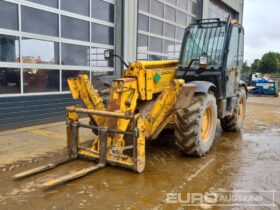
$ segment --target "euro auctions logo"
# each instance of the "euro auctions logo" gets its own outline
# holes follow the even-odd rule
[[[245,206],[272,207],[276,205],[274,201],[275,194],[275,190],[270,191],[219,191],[215,192],[195,193],[185,193],[187,194],[179,193],[167,193],[166,196],[165,203],[172,204],[179,204],[182,206],[198,206],[202,205],[217,206]]]
[[[184,196],[180,193],[167,193],[166,202],[167,203],[172,203],[189,204],[204,204],[202,203],[211,204],[216,204],[219,200],[218,195],[215,193],[210,193],[206,192],[208,193],[188,193]]]

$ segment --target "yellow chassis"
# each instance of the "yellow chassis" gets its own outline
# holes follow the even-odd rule
[[[67,181],[75,179],[97,170],[106,166],[106,164],[121,166],[131,169],[139,173],[143,172],[145,167],[145,143],[146,139],[156,139],[162,130],[169,124],[174,123],[177,110],[187,108],[191,101],[195,91],[195,85],[191,84],[185,84],[184,80],[175,79],[175,76],[178,62],[173,61],[159,61],[155,62],[138,62],[130,64],[129,68],[124,71],[124,77],[113,81],[111,86],[109,100],[106,107],[98,93],[90,83],[87,75],[81,75],[76,78],[72,78],[68,79],[68,84],[74,99],[82,101],[85,108],[81,107],[66,107],[67,119],[67,145],[69,156],[64,160],[35,168],[15,175],[14,178],[19,179],[51,169],[70,161],[80,158],[94,160],[98,161],[98,164],[66,175],[49,181],[41,185],[44,187],[52,187]],[[81,145],[79,139],[80,127],[94,130],[96,134],[93,139],[90,147],[86,148]],[[82,124],[79,120],[79,113],[85,113],[90,117],[91,124]]]
[[[137,62],[130,65],[128,69],[124,71],[124,77],[113,81],[111,87],[109,99],[106,110],[101,97],[89,82],[87,75],[81,75],[76,78],[70,78],[68,82],[73,98],[82,100],[86,108],[72,107],[67,108],[67,122],[68,150],[71,157],[80,157],[98,160],[100,165],[105,166],[106,162],[112,165],[119,165],[130,168],[139,173],[143,172],[145,165],[145,139],[155,139],[160,133],[169,123],[174,122],[175,114],[178,109],[186,108],[189,104],[195,91],[195,86],[185,84],[184,80],[174,79],[175,77],[177,62],[171,61],[159,61],[157,62]],[[98,135],[93,140],[91,148],[82,148],[79,144],[79,127],[86,127],[98,131]],[[79,122],[78,113],[86,113],[95,125],[84,125]],[[125,137],[129,136],[133,138],[132,143],[129,145]],[[133,150],[130,153],[125,150]]]

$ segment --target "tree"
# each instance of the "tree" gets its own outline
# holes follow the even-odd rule
[[[246,60],[243,64],[243,73],[245,74],[249,74],[251,70],[247,63],[247,62]]]
[[[251,65],[251,70],[252,72],[250,73],[259,72],[260,62],[260,60],[259,59],[255,59],[253,63]]]
[[[273,52],[269,52],[263,55],[261,60],[259,64],[259,69],[261,73],[274,73],[278,72],[280,68],[279,69],[280,54],[278,53]]]
[[[276,56],[278,59],[278,73],[280,73],[280,53],[277,53]]]

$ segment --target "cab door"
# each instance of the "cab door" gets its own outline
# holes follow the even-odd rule
[[[232,27],[232,31],[229,43],[228,53],[226,66],[225,75],[225,84],[226,82],[225,88],[226,86],[225,94],[226,98],[236,96],[239,82],[241,75],[242,67],[243,63],[244,41],[244,33],[242,28],[238,25],[233,25]]]

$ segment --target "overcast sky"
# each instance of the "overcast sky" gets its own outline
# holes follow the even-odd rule
[[[280,52],[280,0],[244,0],[244,18],[243,23],[245,31],[245,55],[244,59],[248,61],[248,64],[251,64],[256,58],[260,59],[263,54],[270,51]]]

